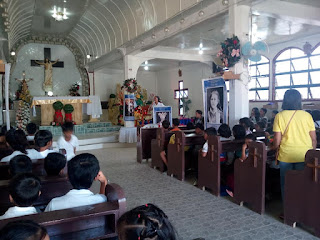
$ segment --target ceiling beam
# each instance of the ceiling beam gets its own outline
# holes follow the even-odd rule
[[[311,25],[320,26],[320,18],[319,11],[320,13],[320,8],[310,6],[299,3],[292,3],[283,1],[275,0],[267,0],[269,1],[264,1],[254,6],[253,10],[259,13],[264,13],[268,15],[275,15],[274,17],[289,21],[296,23],[307,24]]]

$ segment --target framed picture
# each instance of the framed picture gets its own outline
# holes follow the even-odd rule
[[[225,82],[222,77],[211,79],[203,79],[203,91],[204,113],[204,118],[205,128],[214,127],[218,129],[221,124],[227,122],[227,92]]]
[[[162,125],[162,123],[164,120],[168,120],[170,122],[170,126],[172,126],[172,107],[170,106],[166,106],[162,107],[154,107],[153,110],[153,123],[155,124]]]
[[[134,121],[135,119],[134,114],[135,96],[136,95],[131,94],[129,95],[125,95],[124,102],[123,111],[124,121]]]

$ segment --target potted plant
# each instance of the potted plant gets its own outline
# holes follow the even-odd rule
[[[63,103],[60,101],[55,101],[57,102],[53,103],[53,107],[55,111],[54,120],[54,125],[58,126],[63,124],[63,118],[61,110],[63,109]]]
[[[65,113],[65,122],[70,122],[74,121],[72,119],[72,112],[74,111],[74,107],[70,104],[66,104],[63,109],[64,109]]]

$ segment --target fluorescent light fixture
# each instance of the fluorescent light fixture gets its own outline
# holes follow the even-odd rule
[[[11,56],[15,56],[16,55],[15,51],[11,51],[11,54],[10,52]]]
[[[47,95],[48,93],[48,96],[53,96],[53,92],[52,91],[48,91]]]
[[[91,57],[91,55],[89,53],[86,57],[88,58],[86,59],[90,59]]]
[[[145,64],[148,64],[148,61],[145,61]]]
[[[200,49],[198,53],[201,55],[204,53],[202,49]]]
[[[149,67],[148,66],[144,66],[144,70],[148,71],[149,69]]]
[[[204,48],[203,47],[203,43],[200,43],[199,46],[200,49]]]

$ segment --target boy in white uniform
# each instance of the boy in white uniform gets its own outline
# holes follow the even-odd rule
[[[68,177],[73,189],[69,191],[66,195],[52,199],[50,203],[46,207],[45,211],[52,211],[70,208],[88,205],[102,203],[107,201],[105,194],[105,189],[107,184],[107,180],[103,173],[100,171],[100,167],[97,158],[93,155],[88,153],[84,153],[76,156],[70,160],[67,164],[68,168]],[[95,194],[89,190],[92,185],[93,181],[100,181],[100,194]]]
[[[53,137],[51,132],[47,130],[40,130],[36,133],[35,138],[35,143],[39,148],[39,155],[38,159],[42,159],[46,158],[49,153],[56,152],[56,150],[49,149],[52,147]]]
[[[63,136],[62,136],[58,139],[57,144],[59,149],[65,149],[66,151],[67,162],[68,161],[72,159],[76,154],[76,148],[79,146],[78,139],[75,135],[73,135],[74,126],[72,122],[65,122],[62,126]]]
[[[17,175],[10,181],[9,188],[9,196],[10,202],[16,205],[16,206],[10,208],[6,211],[4,215],[0,216],[0,220],[10,218],[16,217],[33,214],[37,213],[36,209],[32,206],[36,201],[41,193],[40,190],[41,186],[39,178],[34,175],[30,173],[23,173]]]

